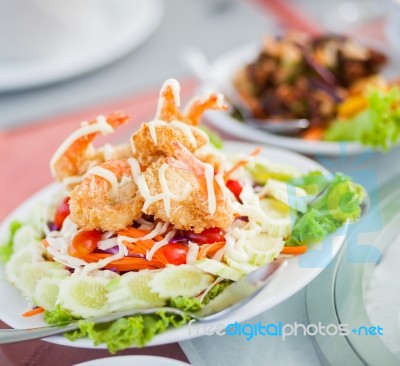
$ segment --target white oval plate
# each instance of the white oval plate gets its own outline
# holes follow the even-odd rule
[[[103,0],[100,4],[109,15],[107,22],[103,29],[92,36],[88,42],[76,42],[77,46],[59,54],[50,56],[42,59],[23,62],[0,62],[0,92],[24,89],[68,79],[99,68],[116,60],[134,49],[144,42],[157,28],[161,21],[163,13],[163,2],[159,0],[123,0],[116,3],[112,0]]]
[[[313,268],[306,267],[299,264],[299,257],[290,258],[287,265],[268,286],[258,296],[248,303],[220,320],[207,324],[207,326],[225,325],[235,322],[240,322],[255,316],[273,307],[288,298],[308,284],[314,278],[328,265],[344,242],[346,228],[338,235],[331,235],[332,245],[330,252],[325,255],[317,255],[318,250],[310,250],[301,257],[305,260],[309,259],[313,261]],[[14,328],[27,328],[45,326],[42,316],[25,318],[20,315],[26,310],[28,304],[18,290],[4,279],[4,266],[0,265],[0,294],[5,301],[0,301],[0,319]],[[330,173],[315,161],[295,153],[275,148],[265,147],[262,154],[273,162],[292,165],[304,174],[310,171],[320,170],[324,174]],[[0,228],[0,239],[5,238],[10,221],[14,218],[25,219],[37,201],[49,202],[51,198],[61,187],[57,184],[52,184],[37,193],[15,210],[2,224]],[[160,345],[184,340],[204,335],[206,331],[201,325],[186,326],[176,329],[172,329],[155,337],[148,345]],[[47,342],[68,346],[88,348],[95,348],[91,340],[83,339],[72,342],[61,336],[54,336],[46,339]],[[257,145],[247,143],[231,142],[225,142],[225,149],[226,153],[250,153]],[[105,348],[105,346],[99,346],[96,348]]]
[[[285,148],[307,154],[317,154],[333,156],[352,155],[358,155],[371,149],[356,142],[341,142],[315,141],[308,141],[301,138],[291,137],[269,133],[243,123],[225,112],[208,111],[204,114],[211,125],[233,137]],[[244,65],[254,60],[259,52],[260,44],[252,43],[233,50],[219,57],[211,63],[213,75],[217,80],[217,85],[220,85],[222,90],[231,88],[231,81],[234,74],[238,70]]]
[[[122,356],[110,357],[99,359],[92,360],[74,365],[75,366],[138,366],[155,366],[153,365],[162,366],[185,366],[189,365],[189,364],[173,359],[163,357],[151,356],[140,356],[133,355],[131,356]]]

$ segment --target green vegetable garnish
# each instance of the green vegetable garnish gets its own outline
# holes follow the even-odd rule
[[[288,184],[304,189],[309,195],[316,195],[323,191],[327,184],[327,178],[319,171],[314,171],[302,176],[297,178],[293,178],[287,181]]]
[[[336,141],[358,141],[365,145],[386,150],[399,141],[400,135],[400,88],[395,86],[387,91],[383,91],[375,88],[371,88],[367,96],[368,102],[368,108],[362,112],[351,118],[344,120],[340,120],[334,121],[326,131],[324,137],[325,140]]]
[[[315,243],[321,240],[329,234],[334,232],[349,220],[353,221],[359,218],[361,210],[360,208],[365,192],[361,186],[352,182],[350,178],[339,172],[329,184],[325,192],[316,201],[309,205],[309,210],[297,220],[293,228],[292,235],[286,243],[286,245],[292,246]]]
[[[246,166],[246,169],[250,171],[252,177],[256,183],[264,185],[269,179],[273,179],[285,182],[297,176],[299,174],[292,168],[287,166],[279,165],[271,163],[263,162],[264,163],[256,162],[251,165]]]
[[[223,142],[218,133],[204,126],[199,126],[199,128],[205,132],[208,136],[211,144],[216,148],[218,149],[222,149],[223,145]]]
[[[7,262],[10,258],[13,252],[13,245],[14,237],[17,231],[22,227],[22,223],[17,220],[15,220],[10,223],[9,230],[9,237],[8,241],[0,246],[0,260],[3,262]]]

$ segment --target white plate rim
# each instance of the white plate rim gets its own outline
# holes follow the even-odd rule
[[[134,365],[141,366],[142,364],[146,365],[169,366],[185,366],[190,365],[182,361],[170,358],[158,356],[146,355],[126,355],[124,356],[118,356],[101,358],[83,362],[78,364],[74,364],[73,366],[109,366],[113,365],[124,366],[129,366]]]
[[[320,267],[306,268],[300,268],[298,264],[298,257],[291,258],[288,264],[267,288],[260,292],[258,296],[247,304],[218,321],[207,323],[214,326],[236,322],[240,322],[255,316],[277,305],[291,296],[304,287],[318,275],[330,262],[335,256],[344,242],[347,229],[345,226],[340,235],[331,235],[332,243],[332,255],[328,258],[324,258],[319,263]],[[0,303],[0,319],[12,327],[17,328],[24,328],[37,327],[45,325],[41,316],[26,318],[20,316],[28,304],[16,288],[6,281],[4,277],[4,265],[0,265],[0,293],[7,297],[9,301]],[[293,165],[303,173],[319,169],[323,174],[329,174],[328,170],[318,163],[306,157],[293,152],[273,147],[263,146],[263,155],[273,161]],[[0,238],[4,238],[8,229],[9,224],[13,218],[24,218],[32,208],[36,202],[49,200],[62,187],[54,182],[29,198],[12,212],[2,223],[0,227]],[[206,330],[201,324],[190,327],[186,326],[177,329],[173,329],[156,336],[147,346],[161,345],[191,339],[205,334]],[[95,347],[90,339],[83,339],[72,342],[62,336],[52,336],[44,340],[52,343],[67,346],[85,348],[106,348],[105,344]],[[224,147],[227,152],[235,153],[239,152],[250,153],[256,147],[261,145],[232,141],[226,141]],[[8,302],[12,304],[9,309],[4,308]],[[290,285],[285,284],[286,280]]]
[[[72,78],[98,69],[117,60],[142,44],[157,28],[161,22],[164,11],[164,3],[160,0],[139,0],[129,1],[129,0],[124,3],[133,8],[139,3],[142,8],[142,15],[137,22],[130,22],[126,24],[125,29],[111,42],[106,42],[105,47],[98,47],[89,51],[82,49],[77,50],[79,54],[66,62],[62,58],[46,59],[41,62],[36,62],[31,66],[15,68],[14,72],[10,74],[10,70],[6,70],[0,79],[0,93],[21,90],[51,84]]]
[[[340,142],[318,141],[307,141],[300,138],[283,136],[266,132],[245,124],[232,117],[227,112],[213,111],[206,111],[204,115],[210,125],[225,133],[233,137],[250,141],[267,144],[307,154],[317,154],[329,156],[358,155],[370,151],[372,149],[357,142]],[[218,85],[226,85],[234,72],[247,62],[251,62],[257,54],[260,46],[258,42],[252,42],[233,49],[223,54],[212,61],[210,65],[214,76],[218,81]],[[208,88],[204,84],[203,89]]]

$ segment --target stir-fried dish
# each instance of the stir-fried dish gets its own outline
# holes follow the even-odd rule
[[[317,140],[322,139],[336,141],[359,141],[370,146],[385,148],[397,142],[399,133],[390,132],[379,139],[371,137],[385,128],[386,122],[382,120],[382,114],[394,112],[399,114],[399,89],[388,82],[381,73],[387,61],[385,55],[346,36],[332,35],[324,35],[313,38],[302,33],[289,33],[281,37],[268,36],[264,38],[259,54],[255,60],[242,68],[234,75],[233,82],[235,88],[254,117],[264,119],[287,120],[306,118],[310,121],[310,127],[300,135],[307,139]],[[388,105],[381,101],[396,93],[397,105]],[[388,123],[396,126],[395,131],[399,129],[398,123],[392,123],[393,117]],[[362,122],[353,122],[354,118],[362,118]],[[376,107],[376,99],[382,108],[384,103],[384,109]]]
[[[215,297],[228,285],[256,268],[281,256],[299,255],[306,252],[308,246],[319,242],[349,220],[358,220],[364,190],[343,174],[328,176],[316,171],[302,174],[294,167],[273,162],[261,156],[261,147],[246,153],[237,152],[228,154],[214,146],[208,132],[199,127],[200,117],[206,109],[222,110],[226,108],[222,95],[214,93],[192,100],[181,113],[179,84],[174,80],[167,80],[162,87],[155,119],[145,123],[119,146],[105,145],[96,149],[92,144],[97,135],[111,133],[119,126],[128,122],[129,117],[122,113],[114,113],[85,122],[62,143],[51,159],[50,166],[53,176],[60,183],[60,193],[47,202],[39,204],[28,220],[11,222],[9,239],[0,249],[0,253],[6,262],[6,276],[22,293],[29,303],[28,309],[22,316],[42,315],[48,324],[60,324],[80,319],[80,330],[65,334],[72,340],[89,336],[97,344],[106,343],[112,352],[134,345],[142,346],[170,326],[181,326],[191,319],[163,312],[152,315],[142,315],[125,318],[99,326],[90,321],[91,317],[129,309],[168,306],[195,311]]]

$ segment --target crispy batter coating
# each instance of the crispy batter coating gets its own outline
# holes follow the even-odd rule
[[[174,155],[174,149],[170,142],[175,141],[179,142],[191,151],[195,150],[206,144],[208,140],[204,133],[195,129],[191,130],[195,141],[195,145],[182,130],[172,125],[163,125],[155,127],[156,138],[156,142],[154,141],[147,123],[143,123],[138,131],[132,135],[131,139],[135,147],[135,151],[134,155],[141,164],[147,165],[161,157],[170,156]]]
[[[170,213],[167,212],[164,200],[159,200],[149,206],[144,212],[162,220],[171,222],[177,229],[188,230],[192,230],[197,233],[201,233],[204,229],[213,227],[226,228],[233,222],[234,218],[233,213],[228,196],[226,198],[221,188],[214,180],[213,183],[215,192],[216,206],[216,210],[214,214],[210,214],[209,207],[208,193],[203,166],[186,148],[185,154],[189,153],[191,157],[197,161],[198,165],[193,169],[185,164],[181,165],[182,161],[178,161],[177,164],[170,162],[168,158],[160,160],[150,165],[144,173],[146,181],[152,196],[161,194],[163,191],[160,181],[159,172],[161,167],[165,164],[169,165],[165,172],[165,176],[168,186],[170,192],[183,200],[178,201],[173,199],[170,200]],[[191,187],[190,192],[185,198],[184,193],[188,185]]]
[[[96,175],[90,174],[70,193],[70,217],[73,222],[77,224],[79,228],[86,230],[94,230],[94,229],[106,231],[111,230],[119,230],[131,225],[133,221],[142,215],[141,209],[143,204],[143,198],[137,194],[137,187],[132,178],[130,166],[126,161],[111,160],[99,165],[103,168],[112,172],[116,176],[119,183],[118,194],[113,193],[111,184],[105,179]]]

